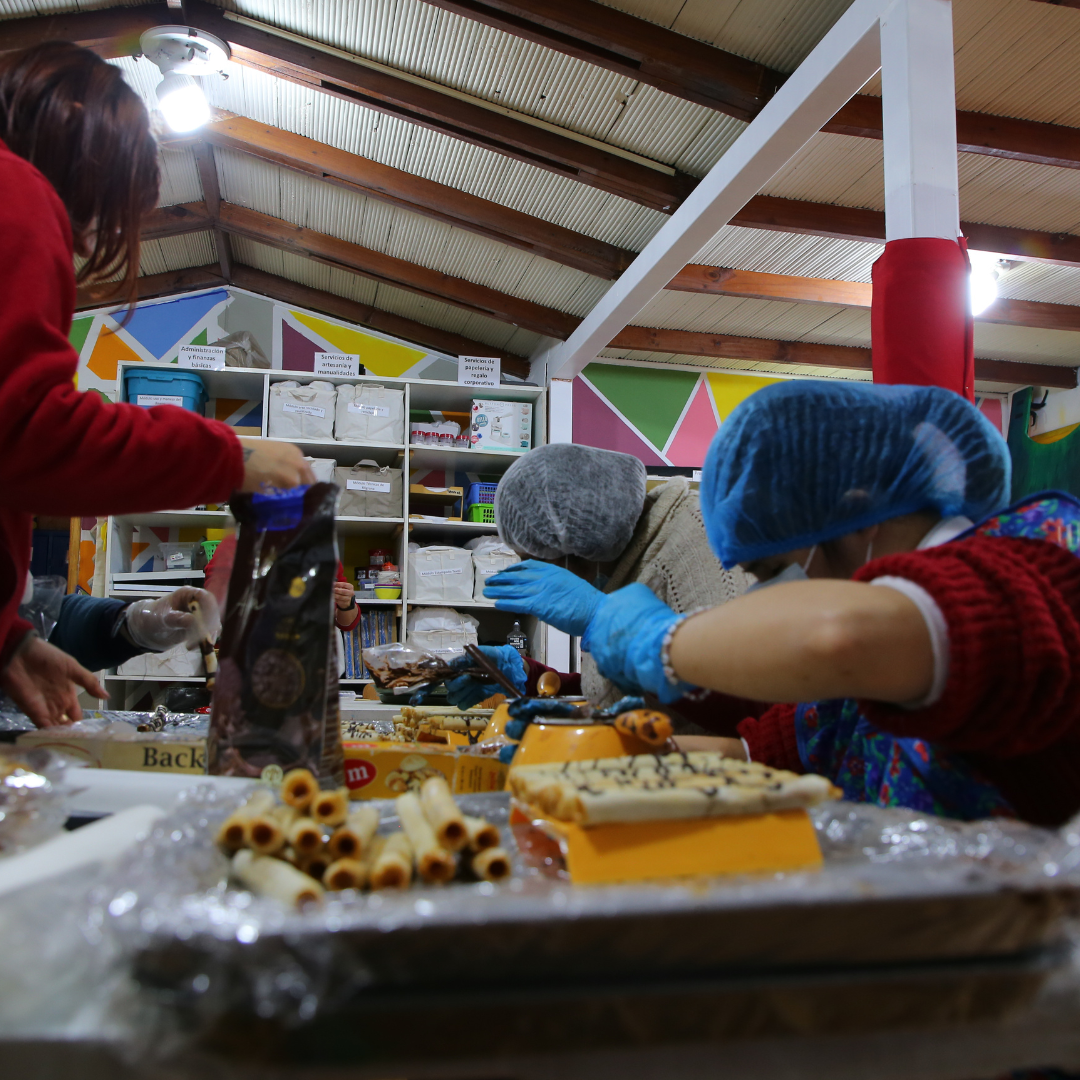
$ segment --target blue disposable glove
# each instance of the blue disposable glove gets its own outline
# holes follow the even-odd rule
[[[582,648],[590,653],[600,672],[623,690],[652,693],[663,703],[674,702],[694,688],[689,683],[670,683],[663,669],[661,655],[664,639],[672,626],[683,618],[656,597],[646,585],[634,583],[606,596],[590,623],[582,641]]]
[[[484,596],[495,601],[498,609],[535,616],[552,627],[574,636],[582,636],[605,595],[568,570],[537,560],[527,560],[516,564],[488,578],[484,590]]]
[[[448,702],[461,710],[468,709],[496,693],[505,693],[504,688],[497,683],[485,681],[480,677],[462,674],[446,682]],[[481,653],[511,681],[519,692],[525,694],[527,675],[525,663],[516,648],[506,645],[496,647],[480,646]],[[458,669],[473,667],[475,662],[466,654],[452,661],[451,666]]]

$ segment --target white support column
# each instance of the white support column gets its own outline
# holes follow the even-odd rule
[[[952,13],[950,0],[898,0],[881,18],[881,77],[882,83],[886,240],[932,236],[954,240],[960,235],[959,218]]]
[[[543,352],[550,378],[571,378],[582,370],[761,188],[784,164],[790,160],[879,68],[879,21],[888,0],[855,0],[847,10],[642,251],[567,340]]]
[[[548,443],[573,442],[572,412],[573,408],[573,381],[564,379],[554,379],[549,383],[548,404]],[[572,672],[572,643],[570,635],[547,626],[546,664],[561,672]]]

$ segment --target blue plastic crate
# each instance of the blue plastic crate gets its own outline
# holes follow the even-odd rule
[[[469,485],[465,498],[465,508],[474,505],[493,505],[497,483],[485,482],[474,482]]]
[[[198,374],[184,371],[172,371],[127,369],[124,374],[124,398],[127,402],[149,407],[159,404],[173,404],[202,415],[208,397],[204,383]]]

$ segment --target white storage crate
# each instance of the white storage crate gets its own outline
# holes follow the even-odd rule
[[[454,609],[440,608],[416,608],[408,616],[406,622],[407,637],[410,643],[436,655],[447,657],[463,653],[467,644],[477,645],[479,622],[474,617],[460,613]]]
[[[444,546],[428,546],[409,553],[407,592],[409,601],[417,603],[471,601],[473,597],[473,553],[463,548]]]
[[[364,443],[383,442],[402,444],[404,440],[404,391],[385,387],[379,384],[339,385],[336,409],[335,438],[340,441]]]
[[[486,580],[509,566],[521,561],[520,556],[509,547],[504,545],[489,545],[473,550],[474,574],[474,599],[478,601],[488,601],[483,592]]]
[[[202,676],[204,672],[201,654],[198,649],[190,650],[182,644],[161,653],[145,653],[130,659],[117,668],[117,675],[133,677],[155,677],[170,678]]]
[[[268,433],[270,437],[304,440],[331,440],[333,436],[337,391],[331,382],[315,381],[302,385],[294,381],[272,383],[269,393],[268,418]]]

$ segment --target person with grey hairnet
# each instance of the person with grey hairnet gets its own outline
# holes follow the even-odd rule
[[[559,630],[578,637],[586,631],[599,587],[606,594],[632,583],[642,582],[663,602],[679,613],[719,605],[744,593],[752,581],[741,569],[724,570],[709,546],[696,492],[684,477],[675,477],[647,492],[645,465],[631,455],[576,444],[556,443],[534,449],[512,464],[500,482],[495,495],[495,514],[501,539],[527,559],[488,579],[484,593],[499,609],[533,615]],[[623,695],[613,684],[601,676],[587,654],[582,657],[582,692],[596,705],[609,705]]]

